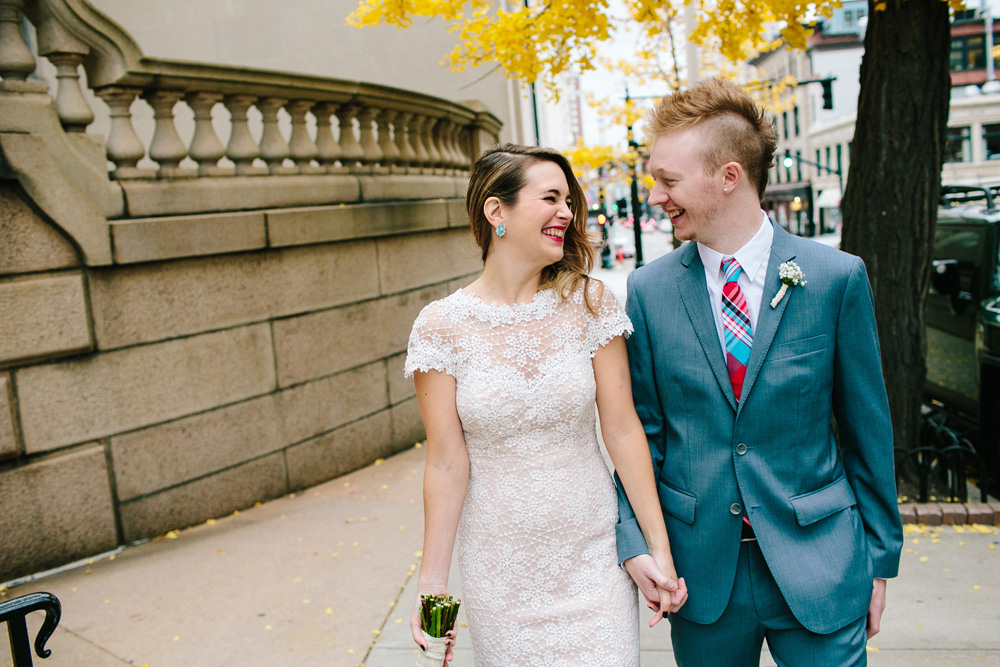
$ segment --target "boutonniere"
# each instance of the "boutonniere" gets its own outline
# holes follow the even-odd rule
[[[803,286],[808,282],[804,280],[804,274],[799,266],[794,261],[786,261],[779,266],[779,276],[782,283],[781,287],[771,301],[770,305],[772,309],[776,308],[784,296],[789,286]]]

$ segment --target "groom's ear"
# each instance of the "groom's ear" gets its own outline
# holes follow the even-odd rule
[[[742,166],[738,162],[732,161],[725,164],[721,167],[721,171],[723,182],[723,187],[729,192],[734,192],[737,186],[742,182],[744,175]]]

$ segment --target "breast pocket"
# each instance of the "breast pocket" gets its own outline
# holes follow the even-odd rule
[[[772,347],[768,355],[768,362],[774,362],[817,353],[826,349],[827,341],[827,337],[825,333],[814,336],[783,343]]]

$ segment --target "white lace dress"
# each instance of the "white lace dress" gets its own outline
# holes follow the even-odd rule
[[[629,576],[618,566],[615,537],[617,506],[614,484],[599,450],[595,425],[595,382],[591,358],[598,347],[632,330],[629,319],[608,289],[600,299],[597,317],[586,310],[582,287],[566,301],[551,290],[540,291],[530,303],[511,306],[483,303],[478,297],[459,291],[424,308],[416,320],[409,341],[405,372],[438,370],[456,377],[456,399],[470,461],[470,477],[458,533],[458,556],[475,664],[479,667],[637,667],[639,663],[637,596]]]

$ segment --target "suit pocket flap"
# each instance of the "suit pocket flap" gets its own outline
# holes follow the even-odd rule
[[[767,356],[770,361],[787,358],[801,356],[825,349],[826,345],[826,334],[822,334],[811,337],[792,341],[773,346]]]
[[[674,488],[660,481],[658,485],[659,496],[662,508],[672,516],[688,524],[693,524],[695,518],[696,496]]]
[[[799,526],[806,526],[849,507],[856,505],[856,501],[854,493],[845,476],[818,490],[790,498]]]

